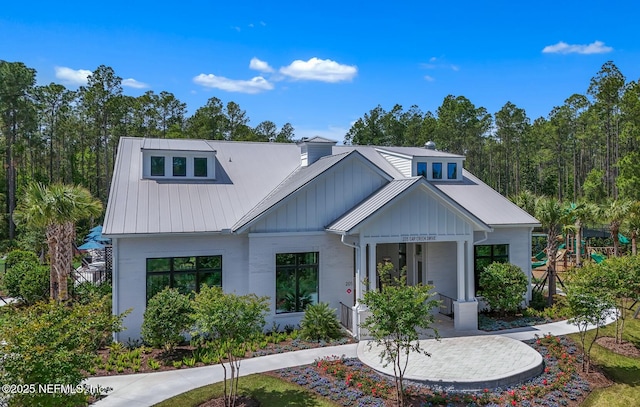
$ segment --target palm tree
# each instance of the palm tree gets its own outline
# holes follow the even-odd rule
[[[69,274],[72,269],[73,251],[73,244],[75,240],[75,223],[82,219],[99,216],[102,212],[102,205],[100,201],[94,198],[88,190],[82,187],[60,184],[46,186],[40,183],[32,183],[27,188],[26,194],[21,201],[16,216],[16,220],[41,228],[45,229],[51,267],[50,276],[50,297],[65,302],[68,298],[68,286],[67,282]]]
[[[547,264],[548,286],[548,304],[553,305],[553,299],[557,292],[556,285],[556,258],[558,247],[558,241],[557,237],[569,222],[568,221],[570,211],[557,199],[543,196],[536,199],[535,212],[535,216],[540,222],[543,229],[546,230],[547,240],[546,252],[549,260]]]
[[[602,209],[604,217],[609,224],[610,234],[614,247],[614,256],[618,256],[619,250],[619,234],[621,226],[627,217],[632,206],[631,201],[623,199],[615,199],[606,204]]]
[[[584,225],[595,221],[598,217],[599,209],[597,205],[587,202],[583,202],[571,207],[572,208],[570,213],[574,220],[575,242],[576,266],[580,268],[582,261],[582,230]]]
[[[632,255],[637,255],[637,240],[640,233],[640,201],[633,201],[629,210],[624,226],[629,232],[631,241]]]

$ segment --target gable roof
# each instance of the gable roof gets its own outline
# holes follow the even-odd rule
[[[422,186],[433,192],[450,205],[453,209],[473,223],[479,228],[487,231],[491,231],[491,227],[487,225],[481,220],[451,199],[432,186],[422,176],[417,176],[409,178],[393,180],[334,222],[327,226],[326,230],[338,233],[349,233],[355,229],[381,210],[399,199],[409,191]]]
[[[248,213],[239,220],[231,229],[235,232],[242,232],[260,217],[285,199],[304,187],[325,172],[348,157],[353,158],[358,157],[367,162],[374,168],[381,172],[380,169],[371,163],[355,149],[351,151],[324,157],[323,157],[310,166],[300,167],[286,179],[270,194]],[[384,176],[390,180],[393,178],[384,172]]]

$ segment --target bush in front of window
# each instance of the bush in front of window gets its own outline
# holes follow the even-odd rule
[[[191,315],[193,311],[189,297],[179,293],[178,289],[165,288],[150,299],[144,314],[144,318],[141,330],[142,339],[151,346],[164,349],[165,351],[170,352],[179,344],[184,340],[183,333],[190,329],[193,321]]]
[[[477,293],[485,299],[492,311],[504,315],[517,312],[519,310],[526,292],[528,282],[526,277],[521,268],[510,263],[504,263],[494,262],[485,268],[480,277],[480,285],[483,289]]]
[[[336,310],[329,308],[329,304],[320,302],[320,303],[307,305],[305,309],[305,314],[300,324],[301,328],[300,333],[301,337],[308,340],[315,340],[315,341],[336,339],[342,337],[342,332],[341,327],[336,315]]]

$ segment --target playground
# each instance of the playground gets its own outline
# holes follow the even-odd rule
[[[557,239],[559,243],[558,248],[553,260],[550,260],[546,253],[546,249],[539,250],[540,247],[546,247],[546,235],[538,234],[533,234],[533,249],[536,254],[531,257],[532,276],[538,281],[544,282],[547,277],[547,272],[550,261],[554,261],[555,269],[558,274],[559,281],[562,285],[562,274],[576,266],[577,262],[577,248],[575,236],[571,235],[558,235]],[[588,237],[581,240],[580,251],[582,264],[591,261],[597,264],[614,255],[614,246],[610,238],[606,239],[599,237]],[[631,241],[622,234],[618,234],[619,250],[624,251]]]

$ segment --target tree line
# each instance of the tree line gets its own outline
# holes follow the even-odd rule
[[[5,209],[0,221],[0,240],[13,240],[16,236],[16,227],[12,219],[18,200],[31,182],[72,184],[82,186],[104,203],[107,199],[119,138],[126,136],[157,138],[191,138],[224,140],[294,142],[294,127],[289,122],[279,127],[273,121],[264,121],[251,128],[249,116],[237,103],[230,101],[226,103],[215,97],[211,98],[191,116],[187,116],[187,105],[165,90],[158,94],[150,90],[138,97],[123,95],[122,79],[110,67],[100,66],[88,76],[87,85],[71,90],[60,84],[36,85],[36,71],[20,62],[0,61],[0,137],[4,162],[0,169],[0,197]]]
[[[417,105],[406,110],[399,104],[388,111],[378,105],[353,124],[344,138],[344,144],[395,146],[422,146],[428,141],[434,141],[438,150],[467,156],[464,167],[505,196],[511,196],[527,190],[539,195],[553,196],[562,201],[578,201],[584,199],[597,203],[620,197],[640,199],[640,82],[628,81],[614,63],[610,61],[605,63],[586,86],[586,93],[570,95],[562,105],[554,107],[548,115],[531,121],[525,110],[508,101],[493,116],[483,107],[478,107],[464,96],[447,96],[435,112],[422,112]]]
[[[562,201],[577,201],[584,199],[597,203],[620,197],[636,200],[640,198],[640,84],[636,81],[628,81],[612,61],[604,64],[586,86],[586,93],[570,95],[561,106],[554,107],[548,115],[531,121],[524,110],[509,101],[494,115],[463,96],[448,95],[434,112],[423,112],[417,105],[406,110],[398,104],[389,111],[377,106],[357,120],[344,137],[344,144],[394,146],[422,146],[428,141],[434,141],[438,149],[466,156],[465,167],[504,196],[512,196],[526,190],[539,195],[553,196]],[[0,170],[0,196],[5,208],[0,224],[0,239],[15,239],[16,231],[12,220],[18,199],[30,182],[75,184],[85,187],[102,202],[106,202],[119,138],[125,136],[164,138],[182,138],[294,142],[294,128],[289,122],[279,128],[273,121],[264,121],[251,128],[247,113],[237,103],[212,97],[189,117],[185,104],[169,92],[148,92],[138,97],[124,96],[121,79],[110,67],[100,66],[88,76],[87,85],[71,90],[60,84],[36,86],[36,71],[20,62],[0,61],[0,137],[4,162]]]

